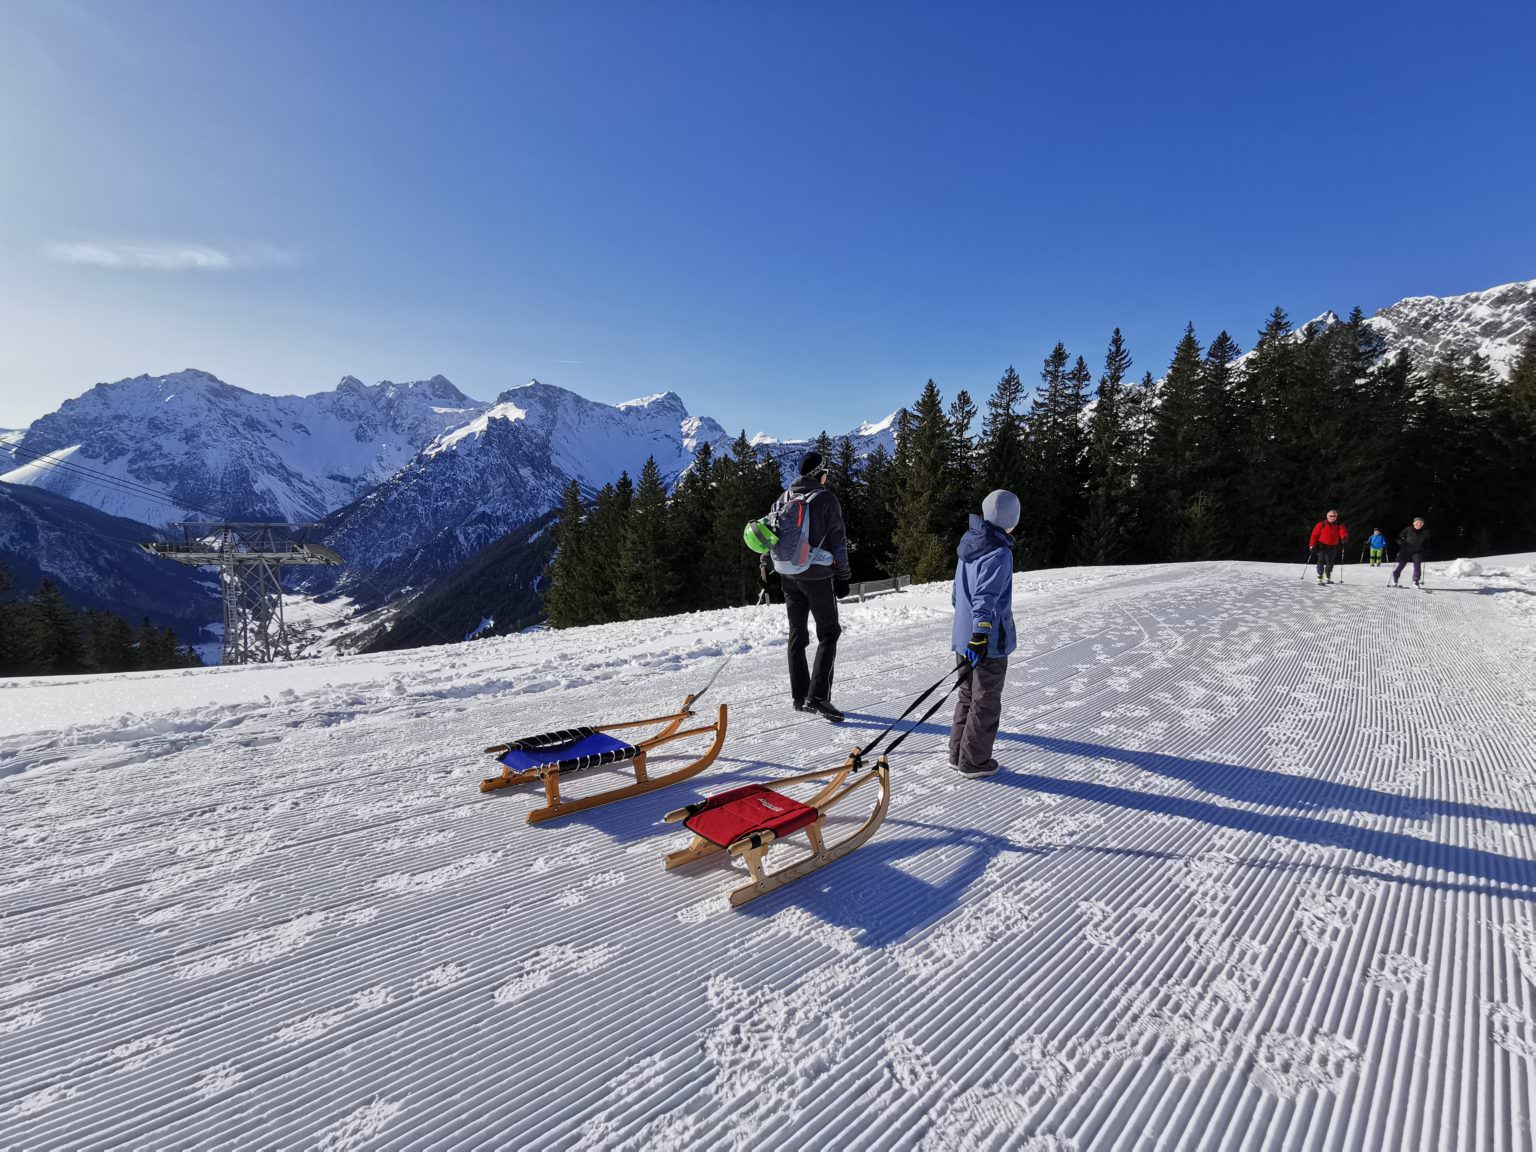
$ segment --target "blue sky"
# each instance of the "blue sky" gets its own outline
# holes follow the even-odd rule
[[[1163,368],[1187,319],[1205,340],[1226,326],[1245,348],[1275,303],[1297,318],[1536,277],[1536,86],[1530,82],[1536,6],[1529,3],[1144,4],[660,3],[344,3],[3,0],[0,4],[0,426],[21,426],[98,381],[198,366],[252,391],[318,392],[345,375],[402,380],[443,373],[481,399],[534,376],[609,402],[673,388],[695,413],[780,437],[846,429],[911,401],[928,377],[983,398],[1010,362],[1030,381],[1057,339],[1097,364],[1111,328],[1123,328],[1139,370]]]

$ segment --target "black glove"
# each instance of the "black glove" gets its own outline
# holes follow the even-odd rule
[[[834,575],[833,582],[834,593],[836,597],[840,599],[848,595],[850,590],[850,582]]]
[[[982,631],[975,631],[967,645],[964,654],[966,660],[974,667],[981,661],[988,657],[989,649],[989,639],[987,633]]]

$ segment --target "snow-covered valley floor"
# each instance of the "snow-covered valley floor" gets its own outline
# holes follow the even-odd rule
[[[944,767],[944,725],[928,724],[892,758],[892,810],[872,842],[847,858],[736,911],[723,898],[744,876],[718,864],[666,873],[660,857],[688,837],[660,815],[712,790],[835,763],[945,669],[949,622],[947,584],[846,607],[835,698],[850,714],[841,730],[788,708],[781,608],[711,613],[371,657],[0,685],[0,1148],[867,1149],[1532,1149],[1536,1102],[1536,557],[1521,556],[1460,579],[1431,566],[1432,594],[1384,588],[1385,570],[1350,568],[1347,585],[1318,589],[1293,566],[1215,564],[1029,573],[1015,578],[1020,647],[1009,671],[997,778],[965,781]],[[534,790],[479,794],[487,743],[536,731],[667,713],[736,651],[703,705],[730,704],[729,735],[719,761],[691,782],[535,827],[524,824]],[[568,785],[577,795],[617,776],[599,771]]]

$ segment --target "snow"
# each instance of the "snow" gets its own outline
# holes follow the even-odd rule
[[[723,611],[366,657],[103,678],[0,681],[0,1148],[302,1147],[648,1149],[1531,1148],[1536,1064],[1536,555],[1480,559],[1480,578],[1429,565],[1430,596],[1386,589],[1384,572],[1350,568],[1348,584],[1318,589],[1289,565],[1209,564],[1033,572],[1015,578],[1020,647],[1009,670],[996,778],[964,781],[943,767],[943,726],[927,725],[893,756],[892,810],[872,842],[847,858],[736,911],[723,898],[741,875],[714,864],[666,873],[659,858],[684,839],[660,815],[712,790],[830,764],[878,730],[947,666],[949,587],[942,583],[844,608],[836,697],[851,717],[840,729],[788,709],[780,607]],[[665,713],[702,682],[733,653],[704,705],[730,704],[730,731],[721,760],[692,782],[546,824],[524,825],[532,791],[479,794],[484,744],[518,734]]]
[[[1458,579],[1475,578],[1483,575],[1483,568],[1477,561],[1463,558],[1456,560],[1446,568],[1445,575]]]

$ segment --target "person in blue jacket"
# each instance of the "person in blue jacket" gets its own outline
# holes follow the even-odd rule
[[[1368,541],[1370,553],[1370,566],[1380,566],[1384,559],[1387,541],[1379,528],[1374,530]]]
[[[994,775],[999,767],[992,753],[1001,714],[1001,703],[1009,656],[1015,648],[1016,634],[1012,611],[1013,541],[1011,534],[1020,520],[1020,502],[1012,492],[997,489],[984,498],[981,516],[970,515],[968,530],[960,541],[952,597],[955,614],[951,642],[958,661],[970,665],[971,671],[961,680],[949,741],[949,767],[970,778]]]

